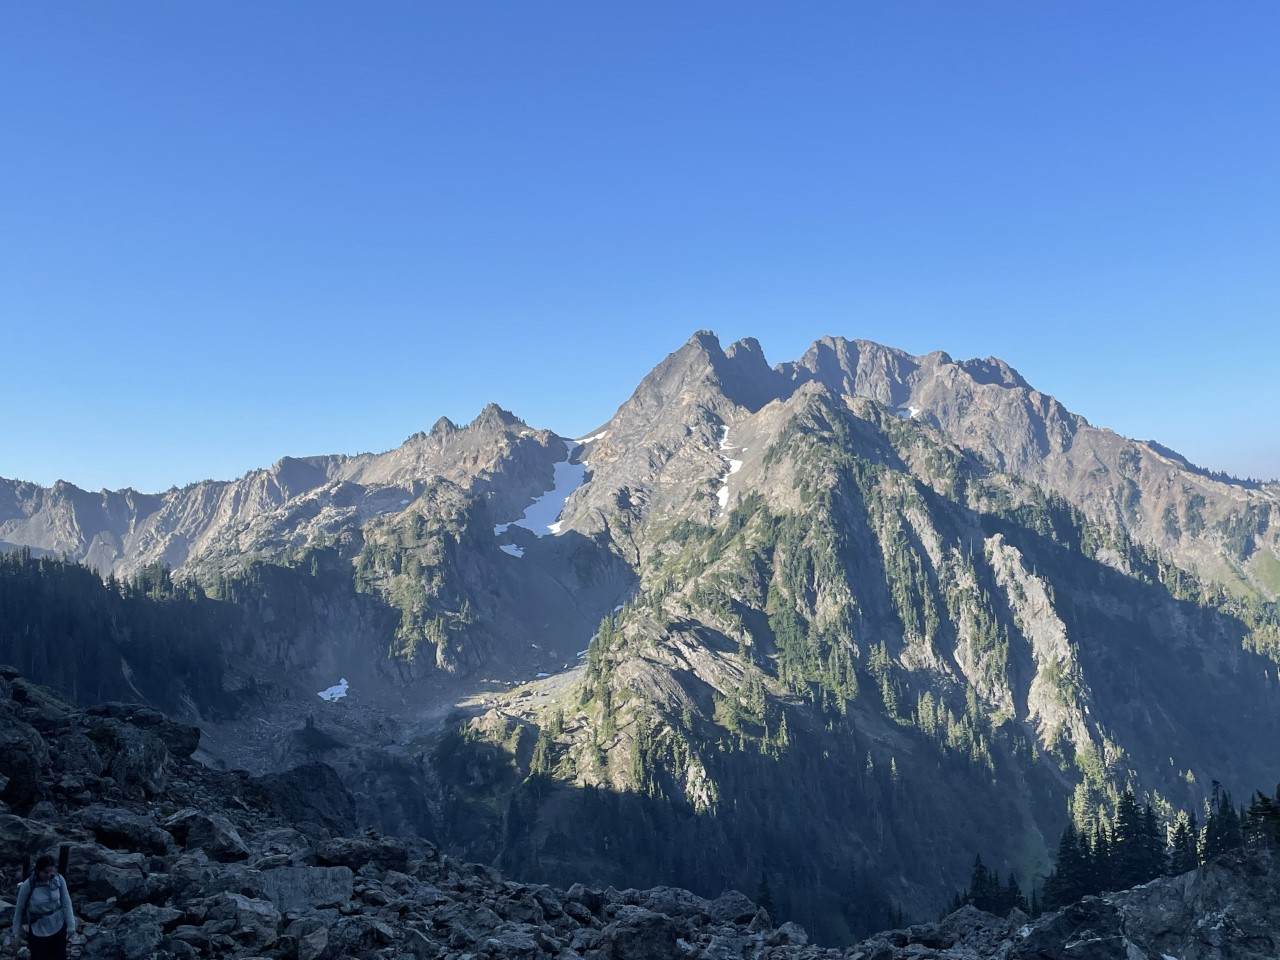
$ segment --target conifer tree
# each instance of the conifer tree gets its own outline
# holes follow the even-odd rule
[[[1167,857],[1164,833],[1150,803],[1144,806],[1142,826],[1143,862],[1144,883],[1165,874],[1167,867]]]
[[[1113,888],[1113,852],[1111,839],[1106,826],[1100,815],[1095,822],[1091,853],[1089,861],[1090,866],[1088,888],[1090,892],[1095,893]]]
[[[1043,902],[1045,909],[1054,909],[1071,903],[1088,893],[1087,875],[1088,865],[1082,857],[1078,835],[1073,824],[1068,822],[1060,839],[1055,868],[1044,883]]]
[[[1113,889],[1124,889],[1144,883],[1147,879],[1145,828],[1142,815],[1131,789],[1127,789],[1118,801],[1114,827],[1114,850],[1112,875]]]
[[[1273,847],[1280,846],[1280,787],[1275,799],[1268,797],[1260,791],[1256,791],[1250,803],[1244,822],[1242,831],[1246,845],[1253,847],[1269,846]]]
[[[1172,837],[1168,871],[1170,875],[1180,875],[1195,869],[1198,865],[1195,836],[1189,819],[1186,814],[1180,813],[1176,821]]]
[[[1212,785],[1212,795],[1205,827],[1204,859],[1207,860],[1226,852],[1239,848],[1242,844],[1240,819],[1234,807],[1229,793],[1216,779]]]

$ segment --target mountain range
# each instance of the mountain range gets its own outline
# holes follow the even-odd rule
[[[0,481],[0,544],[82,563],[110,580],[104,589],[156,595],[221,628],[193,640],[205,658],[167,682],[146,672],[153,654],[138,631],[117,630],[88,660],[89,628],[49,632],[47,619],[0,621],[0,657],[65,691],[88,685],[77,664],[94,663],[95,685],[181,711],[204,729],[204,759],[264,772],[319,754],[339,770],[369,823],[418,834],[529,881],[674,884],[714,897],[725,887],[772,889],[778,912],[834,943],[875,928],[888,908],[926,917],[965,883],[976,853],[1032,890],[1065,823],[1097,824],[1130,787],[1166,821],[1203,803],[1215,779],[1243,792],[1280,781],[1279,487],[1211,474],[1155,442],[1131,440],[1090,424],[996,359],[956,361],[941,352],[919,357],[866,341],[822,338],[798,360],[771,367],[753,339],[728,346],[702,331],[656,366],[615,414],[582,439],[564,438],[491,405],[464,427],[443,419],[388,453],[289,458],[233,481],[208,481],[154,495]],[[343,677],[342,699],[315,697]]]

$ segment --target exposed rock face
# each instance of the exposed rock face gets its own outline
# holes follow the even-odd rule
[[[1050,396],[1038,392],[1005,362],[994,358],[956,362],[940,351],[920,358],[867,341],[827,337],[816,342],[800,360],[777,368],[793,384],[816,381],[841,394],[868,398],[938,427],[959,446],[980,456],[997,469],[1017,475],[1067,499],[1094,520],[1120,525],[1136,539],[1215,579],[1243,583],[1269,597],[1280,595],[1280,584],[1269,571],[1280,552],[1279,500],[1273,485],[1242,483],[1211,475],[1157,443],[1131,440],[1093,426]]]

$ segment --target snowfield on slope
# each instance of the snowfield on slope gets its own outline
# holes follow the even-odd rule
[[[500,536],[511,526],[519,526],[529,530],[539,538],[549,535],[556,535],[561,532],[559,518],[570,495],[582,486],[585,479],[586,467],[585,463],[572,463],[570,458],[573,450],[579,445],[578,441],[565,440],[566,459],[553,466],[553,487],[535,499],[518,520],[494,526],[494,536]]]
[[[722,477],[722,484],[716,494],[721,510],[727,509],[729,494],[728,478],[740,470],[745,461],[733,459],[722,454],[722,458],[728,465],[727,473]],[[729,426],[722,426],[719,442],[719,449],[723,451],[737,449],[728,442]]]

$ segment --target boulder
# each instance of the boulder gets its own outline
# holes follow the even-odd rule
[[[749,924],[755,916],[757,909],[756,905],[743,894],[737,891],[728,891],[707,905],[706,912],[711,918],[720,923]]]
[[[330,939],[336,942],[347,955],[355,954],[395,942],[396,936],[394,929],[384,922],[364,915],[341,918],[330,933]]]
[[[768,941],[771,946],[784,945],[798,946],[802,947],[808,945],[809,941],[808,935],[804,928],[798,924],[790,921],[784,923],[775,931]]]
[[[612,960],[666,960],[681,955],[677,942],[681,932],[675,921],[666,915],[653,913],[641,907],[621,904],[617,909],[615,919],[602,930],[602,939],[610,945]]]
[[[296,938],[298,960],[318,960],[325,952],[328,946],[329,938],[328,926],[320,925],[301,935]]]
[[[94,720],[86,732],[103,759],[104,773],[121,785],[140,788],[148,797],[160,794],[168,784],[171,758],[165,743],[156,735],[128,724],[106,719]]]
[[[139,870],[115,866],[105,863],[97,863],[89,867],[87,874],[87,882],[84,893],[90,898],[103,901],[126,896],[144,885],[145,877]]]
[[[489,936],[482,939],[477,945],[481,956],[504,960],[536,960],[544,955],[538,940],[526,931],[517,929],[497,930]]]
[[[243,944],[255,947],[265,945],[276,938],[282,916],[271,901],[248,897],[235,893],[223,893],[218,896],[206,914],[207,922],[231,921],[226,932]]]
[[[320,867],[298,866],[261,870],[261,883],[266,896],[280,912],[302,911],[319,907],[338,906],[349,901],[353,893],[353,872],[346,866]]]
[[[156,952],[164,938],[163,932],[158,924],[145,920],[133,921],[126,918],[116,929],[100,929],[89,932],[80,955],[83,960],[155,960]]]
[[[57,844],[59,839],[57,832],[47,824],[41,821],[25,818],[10,814],[0,814],[0,863],[12,865],[21,863],[24,859],[28,858],[34,861],[35,857],[51,851]]]
[[[0,724],[0,773],[6,780],[0,799],[16,812],[25,813],[44,797],[44,784],[48,779],[50,756],[48,747],[43,738],[29,725],[15,721]]]
[[[139,853],[124,853],[112,850],[92,842],[75,842],[70,845],[67,868],[65,875],[69,890],[73,897],[89,895],[90,889],[103,889],[108,886],[118,885],[132,890],[132,881],[125,881],[124,875],[128,874],[141,882],[146,876],[146,857]],[[95,872],[95,868],[105,866],[112,867],[112,873]]]
[[[92,806],[80,811],[78,818],[83,826],[94,834],[96,840],[99,844],[116,849],[132,850],[156,854],[166,854],[174,848],[173,837],[150,819],[115,808]]]
[[[403,946],[413,958],[413,960],[436,960],[440,952],[439,947],[419,931],[410,929],[405,932],[403,939]],[[299,960],[303,960],[300,954]]]
[[[162,827],[188,850],[202,849],[209,858],[222,862],[247,859],[250,851],[236,829],[226,817],[220,814],[202,812],[189,807],[174,814],[163,822]]]
[[[92,740],[79,731],[71,730],[57,738],[57,748],[51,755],[54,770],[60,773],[71,774],[82,778],[86,775],[97,777],[102,774],[104,768],[102,758]]]
[[[321,843],[316,849],[316,860],[319,865],[346,866],[355,872],[367,864],[371,864],[378,869],[404,872],[408,865],[408,851],[400,844],[392,840],[367,835],[359,837],[339,837]]]
[[[642,892],[639,904],[656,913],[662,913],[675,918],[691,918],[707,912],[709,902],[685,889],[665,886],[660,886]]]
[[[234,892],[250,897],[264,899],[266,895],[259,872],[239,863],[222,864],[210,860],[203,850],[197,849],[186,853],[171,862],[166,876],[171,884],[175,901],[190,902],[225,892]],[[203,916],[202,912],[191,922],[198,922]]]

